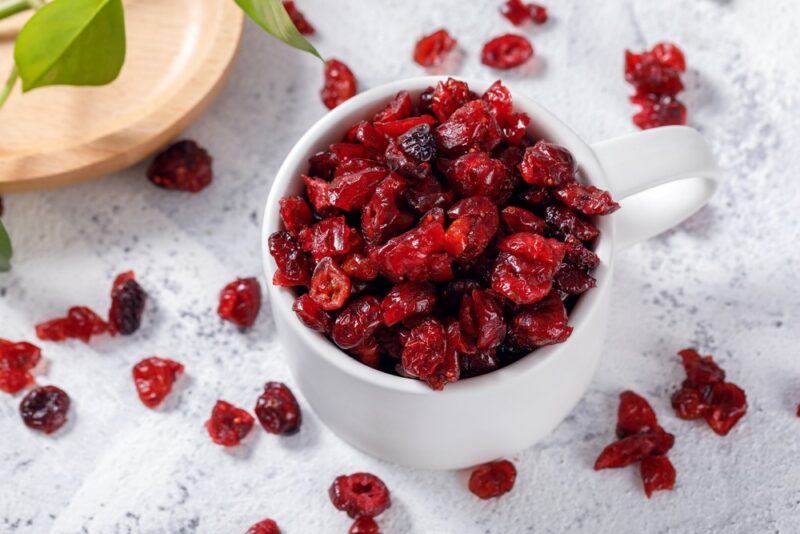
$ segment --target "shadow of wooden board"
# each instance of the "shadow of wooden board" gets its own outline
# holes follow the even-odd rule
[[[19,82],[0,114],[0,193],[19,192],[59,187],[104,175],[137,163],[174,138],[203,112],[218,94],[229,74],[241,40],[244,14],[232,0],[126,0],[125,7],[127,42],[127,57],[119,78],[109,85],[98,87],[45,87],[22,95]],[[21,13],[0,22],[0,78],[5,79],[13,64],[13,44],[17,33],[31,13]]]

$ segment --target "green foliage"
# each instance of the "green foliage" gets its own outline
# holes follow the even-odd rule
[[[293,47],[310,53],[322,59],[317,51],[299,32],[293,23],[280,0],[235,0],[244,12],[257,24],[270,34]]]
[[[0,222],[0,272],[10,270],[10,260],[13,254],[10,238],[1,221]]]

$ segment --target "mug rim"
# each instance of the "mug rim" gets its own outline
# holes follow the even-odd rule
[[[565,342],[538,348],[506,366],[485,374],[448,383],[443,390],[435,391],[422,381],[386,373],[368,366],[356,360],[322,334],[307,327],[298,318],[291,308],[295,298],[292,288],[272,285],[272,277],[277,267],[265,244],[271,234],[281,229],[278,207],[278,201],[289,193],[291,186],[300,181],[301,171],[309,156],[318,151],[321,140],[335,130],[346,131],[351,125],[349,117],[365,109],[378,103],[385,103],[403,89],[414,94],[449,78],[466,82],[475,92],[483,92],[494,82],[451,75],[407,78],[380,85],[356,95],[327,113],[311,126],[292,147],[275,176],[269,192],[264,211],[261,234],[262,263],[273,314],[287,314],[291,335],[302,336],[317,356],[354,378],[380,388],[416,395],[458,396],[496,387],[535,371],[571,349],[575,332],[588,320],[601,301],[601,295],[611,283],[615,232],[613,215],[594,219],[601,232],[594,249],[602,261],[592,273],[597,281],[596,287],[580,296],[568,317],[574,332]],[[576,157],[582,178],[592,184],[608,190],[605,174],[592,148],[561,120],[534,100],[515,91],[503,80],[511,93],[515,111],[524,111],[532,118],[528,131],[545,129],[547,139],[564,146]]]

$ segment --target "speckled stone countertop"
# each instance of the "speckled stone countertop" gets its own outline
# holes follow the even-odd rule
[[[61,190],[7,197],[6,222],[18,248],[13,272],[0,276],[0,337],[33,340],[33,324],[79,303],[104,311],[113,275],[132,267],[151,297],[143,328],[132,338],[100,338],[90,343],[43,344],[48,370],[38,379],[66,388],[75,402],[69,426],[52,438],[30,432],[18,420],[18,398],[0,395],[0,533],[240,533],[259,518],[274,517],[288,534],[345,533],[351,522],[329,504],[325,489],[337,474],[363,469],[379,474],[391,488],[395,505],[379,519],[385,533],[658,532],[800,532],[800,421],[794,413],[800,398],[800,246],[800,177],[800,32],[800,5],[794,0],[567,1],[548,2],[554,22],[528,30],[540,59],[533,70],[502,74],[512,88],[536,98],[591,142],[634,131],[621,66],[625,47],[640,49],[667,38],[684,48],[689,64],[684,97],[693,124],[713,145],[727,180],[710,205],[675,230],[619,254],[604,360],[586,397],[549,438],[512,458],[520,471],[514,491],[500,499],[483,503],[466,491],[465,473],[417,471],[390,465],[356,451],[331,434],[307,408],[301,433],[280,439],[257,430],[236,450],[226,451],[210,442],[202,425],[217,397],[250,408],[266,379],[292,382],[267,305],[254,329],[243,334],[216,318],[217,291],[236,275],[260,275],[259,222],[272,177],[295,140],[326,111],[319,101],[320,65],[316,60],[277,43],[249,25],[232,79],[212,109],[186,133],[213,152],[216,177],[212,186],[195,196],[166,192],[145,181],[143,164],[100,180]],[[490,2],[412,0],[358,1],[299,0],[299,4],[319,30],[314,41],[325,54],[348,62],[364,88],[424,73],[410,61],[410,49],[419,34],[445,25],[459,40],[465,55],[458,74],[491,79],[500,76],[479,64],[479,48],[487,38],[512,29]],[[649,397],[664,426],[678,437],[671,456],[679,474],[676,489],[645,499],[636,468],[594,473],[591,463],[611,439],[618,392],[630,387]],[[670,393],[683,376],[674,352],[690,344],[715,355],[733,380],[746,389],[751,410],[730,435],[722,439],[703,424],[677,420],[669,405]],[[136,398],[129,370],[138,359],[155,353],[184,362],[188,376],[163,410],[147,411]]]

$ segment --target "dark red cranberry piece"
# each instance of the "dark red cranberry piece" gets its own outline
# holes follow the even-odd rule
[[[320,94],[323,102],[328,109],[333,109],[356,94],[357,88],[357,83],[354,75],[347,65],[340,61],[335,59],[330,59],[325,62],[324,77],[324,84]]]
[[[299,244],[291,236],[288,232],[280,231],[272,234],[268,239],[269,250],[278,267],[273,277],[273,284],[279,286],[286,286],[307,285],[310,279],[311,271],[308,261]]]
[[[366,339],[372,335],[381,323],[382,317],[380,302],[374,296],[368,295],[351,300],[338,315],[331,330],[331,337],[338,346],[344,349],[349,349],[364,343]]]
[[[429,315],[433,310],[437,302],[436,290],[433,284],[425,282],[404,282],[394,286],[382,301],[381,306],[384,324],[391,326],[397,324],[410,317]]]
[[[404,119],[410,116],[413,108],[412,100],[408,91],[400,91],[389,103],[384,109],[373,117],[373,122],[381,122],[394,121]]]
[[[192,192],[198,192],[210,184],[213,178],[212,166],[212,159],[208,152],[192,140],[183,140],[173,144],[164,151],[158,154],[147,170],[147,178],[157,186],[168,189]]]
[[[545,238],[541,235],[528,233],[516,233],[501,239],[497,246],[500,253],[495,261],[492,273],[492,288],[498,293],[518,304],[531,304],[544,298],[550,291],[554,275],[564,256],[564,245],[555,239]]]
[[[133,271],[128,271],[117,276],[112,288],[111,296],[112,302],[109,313],[109,328],[112,333],[119,333],[123,335],[130,335],[137,331],[140,325],[147,297],[145,292],[135,279]]]
[[[745,392],[735,384],[726,382],[718,382],[712,387],[709,399],[709,407],[705,413],[705,418],[710,427],[718,434],[723,436],[728,434],[733,427],[746,414],[747,408],[747,404]]]
[[[332,320],[329,314],[306,293],[297,298],[293,305],[293,310],[304,324],[311,329],[319,332],[326,333],[330,331]]]
[[[442,389],[446,383],[454,381],[459,378],[458,358],[455,350],[447,345],[447,336],[443,325],[435,319],[429,318],[412,329],[404,345],[402,356],[402,366],[405,373],[424,381],[433,389],[438,390]]]
[[[712,356],[701,356],[695,349],[690,348],[682,350],[678,353],[681,358],[684,369],[686,373],[688,384],[699,387],[712,385],[725,380],[725,372],[714,361]]]
[[[31,390],[22,400],[20,404],[20,414],[25,425],[32,429],[40,431],[46,434],[52,434],[62,427],[66,422],[70,404],[70,398],[63,390],[54,386],[43,386]]]
[[[449,77],[445,82],[439,82],[433,92],[431,98],[430,108],[439,122],[442,122],[449,118],[454,112],[468,102],[471,98],[470,90],[466,83]]]
[[[536,4],[532,3],[527,5],[530,12],[530,16],[532,20],[535,24],[543,24],[547,22],[548,18],[548,14],[547,9],[543,6]]]
[[[351,518],[370,517],[376,517],[390,507],[391,499],[389,490],[381,479],[371,473],[356,473],[349,475],[343,475],[336,478],[329,489],[329,496],[333,504],[338,510],[345,511]]]
[[[237,278],[236,280],[226,285],[220,293],[218,309],[218,315],[223,319],[231,322],[242,328],[247,328],[253,325],[258,315],[261,305],[261,288],[257,278]]]
[[[253,426],[254,422],[254,418],[247,412],[223,400],[218,400],[214,407],[210,418],[205,424],[207,430],[210,437],[216,444],[228,447],[239,445],[242,439],[249,433]]]
[[[537,24],[543,24],[547,21],[548,17],[546,8],[540,5],[530,3],[526,4],[521,0],[507,0],[500,8],[501,14],[509,20],[514,25],[519,26],[530,20]]]
[[[375,279],[378,275],[377,267],[369,257],[358,253],[354,253],[349,255],[342,260],[341,267],[345,274],[352,279],[367,281]]]
[[[270,519],[265,519],[253,525],[247,530],[246,534],[282,534],[277,524],[274,520]]]
[[[542,234],[545,227],[545,222],[535,214],[525,209],[513,206],[507,206],[501,211],[500,216],[504,224],[505,229],[510,233],[524,232]]]
[[[437,149],[435,140],[429,124],[421,124],[410,129],[398,137],[398,144],[405,154],[420,162],[428,162],[435,158]]]
[[[598,457],[594,466],[594,470],[600,470],[608,468],[621,468],[642,460],[652,455],[657,447],[657,442],[650,433],[642,433],[629,436],[619,440],[607,446]]]
[[[350,296],[351,288],[351,283],[349,278],[333,261],[330,257],[326,257],[318,262],[311,279],[309,290],[310,297],[324,310],[328,311],[340,309],[345,303]]]
[[[452,203],[455,196],[451,190],[446,190],[440,182],[432,176],[428,176],[404,191],[403,198],[408,205],[418,214],[424,214],[435,208],[448,208]]]
[[[644,94],[638,94],[630,97],[631,102],[641,106],[641,110],[634,115],[632,119],[633,123],[641,129],[648,129],[662,126],[677,125],[687,125],[687,110],[685,105],[681,101],[674,97],[666,95]]]
[[[454,49],[457,44],[457,40],[452,37],[447,30],[441,29],[420,39],[416,44],[413,55],[414,61],[424,67],[434,67],[442,63],[447,55]]]
[[[671,403],[678,417],[687,420],[693,420],[703,418],[708,410],[709,406],[704,394],[698,388],[686,386],[676,391],[672,396]]]
[[[175,361],[158,357],[151,357],[140,361],[133,368],[132,374],[139,398],[144,405],[150,408],[155,408],[171,393],[174,383],[184,370],[184,366]]]
[[[564,242],[565,248],[565,260],[573,265],[582,269],[585,271],[589,271],[595,268],[599,265],[599,258],[595,253],[584,246],[579,239],[572,235],[567,235]]]
[[[314,27],[307,21],[303,13],[297,9],[294,2],[290,0],[283,1],[283,5],[292,22],[300,33],[303,35],[313,35],[315,31]]]
[[[280,216],[285,228],[293,237],[297,237],[300,231],[310,225],[312,221],[312,213],[308,203],[301,197],[295,196],[282,198],[279,202],[280,208]]]
[[[571,153],[565,147],[541,140],[532,147],[528,147],[525,151],[523,160],[519,165],[519,170],[522,177],[526,182],[532,185],[549,187],[558,186],[572,182],[577,171],[577,165]]]
[[[324,219],[301,232],[300,241],[303,251],[310,253],[314,260],[318,261],[327,256],[335,257],[347,255],[360,249],[363,244],[358,233],[348,225],[343,215]]]
[[[39,362],[41,355],[41,350],[35,345],[25,342],[12,342],[0,338],[0,390],[10,394],[14,394],[33,384],[34,380],[30,372]]]
[[[302,415],[298,404],[292,392],[285,384],[278,382],[267,382],[264,387],[264,391],[258,400],[254,410],[255,414],[265,431],[272,434],[289,435],[298,431],[302,421]]]
[[[513,488],[516,477],[516,470],[513,464],[506,460],[501,460],[482,465],[474,469],[471,474],[469,481],[469,490],[481,499],[488,499],[498,497],[508,492]]]
[[[534,53],[533,48],[528,39],[521,35],[509,34],[505,34],[488,41],[484,46],[481,53],[481,59],[482,63],[490,67],[500,69],[510,69],[521,65],[530,59]]]
[[[598,236],[600,232],[589,221],[574,213],[568,207],[557,205],[550,205],[545,210],[545,221],[548,227],[557,234],[565,238],[570,235],[574,236],[581,241],[590,241]]]
[[[686,70],[686,66],[684,54],[682,52],[677,46],[671,43],[664,42],[656,44],[651,51],[658,61],[664,65],[671,67],[682,73]]]
[[[621,393],[619,397],[620,401],[618,409],[616,434],[620,439],[638,433],[655,429],[658,425],[656,415],[648,401],[633,391],[628,390]]]
[[[380,534],[379,526],[373,518],[364,516],[357,519],[349,529],[348,534]]]
[[[472,260],[476,258],[484,251],[499,229],[499,218],[496,207],[488,197],[476,196],[461,200],[447,211],[449,217],[456,220],[448,227],[445,237],[445,246],[448,254],[461,260]]]
[[[375,128],[381,133],[386,136],[393,138],[399,137],[414,128],[420,126],[425,125],[432,126],[436,121],[431,115],[421,115],[392,121],[380,122],[375,122]]]
[[[640,467],[640,471],[646,496],[650,498],[653,492],[659,490],[673,490],[676,478],[676,473],[674,468],[667,456],[652,456],[642,460]]]
[[[486,152],[470,152],[445,165],[444,172],[448,182],[455,192],[462,197],[483,196],[487,197],[497,204],[504,204],[511,194],[516,184],[516,178],[510,173],[508,169],[500,160],[491,158]]]
[[[493,349],[491,350],[482,351],[472,354],[463,354],[459,355],[459,364],[462,379],[483,375],[498,369],[500,365],[500,361]]]
[[[47,341],[61,341],[71,338],[76,338],[88,343],[91,337],[105,333],[109,331],[109,324],[89,308],[78,306],[69,309],[66,317],[55,319],[36,325],[36,332],[39,339]]]
[[[570,183],[562,186],[554,191],[555,196],[563,203],[572,209],[580,212],[586,215],[606,215],[618,210],[620,206],[611,197],[610,193],[590,185],[583,185],[575,183]]]
[[[557,270],[553,278],[554,286],[560,291],[567,295],[578,295],[587,291],[592,288],[596,287],[596,280],[589,274],[577,267],[569,263],[562,263]]]
[[[499,300],[488,291],[475,289],[470,293],[462,298],[459,314],[459,320],[461,332],[473,340],[478,350],[484,350],[496,347],[502,343],[506,334],[506,326],[503,314],[503,309]]]
[[[541,301],[533,305],[521,308],[514,316],[509,326],[509,334],[515,345],[524,350],[531,350],[543,346],[564,342],[572,334],[572,327],[568,326],[566,309],[557,294],[553,292]]]
[[[625,50],[625,79],[635,87],[639,93],[674,96],[684,88],[680,78],[681,71],[676,66],[686,67],[682,52],[671,44],[669,50],[665,46],[660,47],[658,56],[652,51],[638,54]]]
[[[335,169],[338,164],[337,158],[335,154],[329,150],[319,152],[310,157],[308,161],[309,165],[308,174],[325,179],[330,179],[333,175]]]
[[[489,152],[503,140],[503,133],[497,121],[489,111],[487,105],[481,100],[472,100],[459,108],[435,129],[435,137],[439,148],[444,155],[451,157],[459,156],[470,151],[479,150]]]

